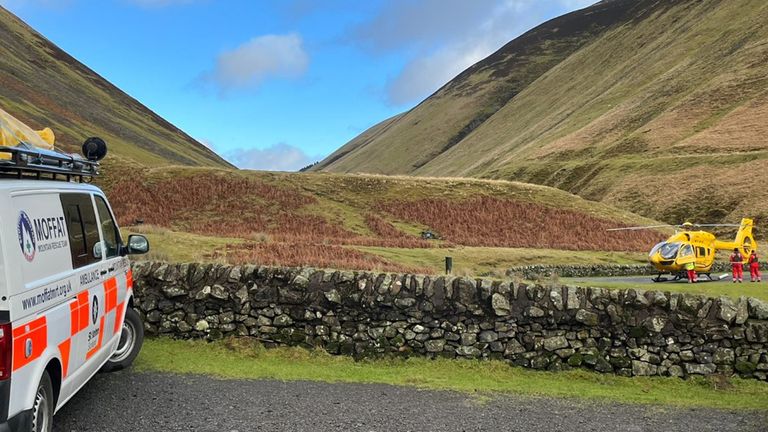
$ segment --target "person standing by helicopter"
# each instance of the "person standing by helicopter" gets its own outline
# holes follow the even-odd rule
[[[750,272],[750,276],[751,282],[756,282],[754,281],[760,282],[761,278],[759,270],[759,260],[755,250],[753,250],[750,255],[748,259],[749,268]]]
[[[696,279],[695,262],[690,262],[685,264],[685,269],[687,272],[688,282],[690,283],[694,283],[698,281]]]
[[[733,283],[737,282],[742,283],[743,277],[743,263],[744,259],[738,248],[734,248],[734,253],[730,256],[730,260],[732,267],[732,271]]]

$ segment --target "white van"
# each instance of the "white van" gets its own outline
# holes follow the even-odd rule
[[[82,182],[97,174],[98,160],[106,154],[106,147],[100,139],[89,139],[83,147],[88,159],[27,146],[0,147],[0,188],[0,431],[51,431],[53,416],[98,370],[116,370],[129,366],[139,352],[143,339],[143,327],[139,317],[132,307],[132,276],[127,254],[148,252],[149,246],[144,236],[129,236],[127,243],[123,242],[108,201],[100,189]]]

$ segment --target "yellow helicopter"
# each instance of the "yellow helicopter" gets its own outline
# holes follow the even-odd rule
[[[743,218],[740,224],[695,224],[688,222],[678,225],[662,225],[611,229],[610,231],[651,229],[670,227],[676,228],[676,233],[666,240],[655,245],[649,253],[649,262],[660,272],[652,281],[661,282],[671,280],[664,277],[665,273],[672,275],[674,281],[688,278],[685,269],[686,264],[694,263],[696,273],[706,275],[710,280],[714,280],[710,272],[715,260],[716,251],[721,250],[731,251],[738,249],[746,262],[751,252],[757,250],[757,245],[753,236],[753,219]],[[713,233],[703,230],[706,227],[738,227],[734,241],[719,241]]]

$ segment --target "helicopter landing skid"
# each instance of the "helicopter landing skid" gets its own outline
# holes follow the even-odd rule
[[[659,273],[656,277],[651,279],[652,281],[656,283],[669,282],[674,282],[682,279],[683,278],[687,278],[687,274],[686,276],[684,276],[680,274],[667,274]],[[671,277],[666,277],[666,276],[670,276]]]
[[[674,274],[670,274],[671,278],[665,277],[665,274],[659,273],[656,277],[651,279],[655,283],[669,282],[673,282],[678,281],[682,279],[687,279],[687,274],[682,273]],[[713,281],[718,280],[711,275],[711,273],[698,273],[698,276],[706,276],[709,281]]]

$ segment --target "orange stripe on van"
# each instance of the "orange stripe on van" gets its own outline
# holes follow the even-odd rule
[[[117,279],[113,277],[104,283],[105,295],[105,314],[111,312],[117,305],[118,290],[117,289]]]
[[[43,316],[25,325],[19,326],[13,330],[13,363],[12,370],[15,371],[32,362],[41,356],[47,347],[47,326],[46,317]],[[31,351],[27,351],[28,343],[31,343]]]
[[[58,345],[60,353],[62,364],[62,374],[65,378],[68,374],[68,367],[70,356],[71,340],[72,339],[68,338]]]
[[[104,281],[105,299],[105,314],[111,312],[117,305],[117,279],[113,277],[105,282]]]
[[[133,278],[132,271],[133,270],[129,269],[128,270],[126,273],[126,282],[127,290],[130,291],[133,289]]]
[[[74,301],[69,304],[70,308],[70,335],[73,336],[78,333],[80,329],[79,326],[79,301]]]
[[[78,294],[76,302],[70,303],[70,335],[73,336],[80,332],[88,326],[89,314],[89,295],[87,291],[85,291]]]
[[[120,333],[123,322],[123,315],[125,306],[125,302],[121,303],[117,307],[114,326],[114,333],[112,334],[119,334],[119,331]]]
[[[86,355],[86,359],[90,359],[101,347],[103,339],[105,319],[105,316],[103,315],[100,320],[99,333],[97,344],[89,351],[88,351]]]

